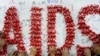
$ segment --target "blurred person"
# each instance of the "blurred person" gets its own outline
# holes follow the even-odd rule
[[[26,56],[26,52],[21,50],[19,51],[14,51],[8,54],[10,55],[7,56]]]
[[[91,49],[88,48],[84,49],[84,52],[85,56],[100,56],[100,43],[96,43],[95,45],[94,43]],[[99,34],[95,37],[98,38],[98,42],[100,39],[100,34]]]
[[[0,31],[0,50],[2,50],[6,44],[6,42],[4,38],[3,40],[3,35],[4,35],[2,31]]]
[[[37,50],[38,49],[34,46],[30,48],[30,56],[36,56]]]
[[[55,56],[56,51],[56,47],[54,46],[50,46],[49,48],[49,52],[50,56]],[[68,48],[65,47],[61,50],[62,56],[69,56],[69,52]]]

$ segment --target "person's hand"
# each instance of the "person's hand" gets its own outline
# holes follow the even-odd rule
[[[50,46],[49,48],[49,52],[50,56],[55,56],[56,51],[56,47],[54,46]]]
[[[62,51],[62,56],[69,56],[69,52],[68,48],[63,48]]]
[[[13,53],[15,52],[11,52],[11,54],[10,52],[8,56],[14,56]]]
[[[94,44],[92,50],[95,54],[100,55],[100,46],[98,44]]]
[[[37,48],[33,46],[33,47],[30,48],[30,56],[36,56],[37,52]]]
[[[18,53],[18,56],[26,56],[26,55],[25,51],[20,50]]]
[[[0,31],[0,38],[2,38],[4,34],[2,33],[4,32]]]
[[[85,48],[84,51],[84,55],[87,56],[91,56],[91,50],[89,48]]]
[[[7,56],[18,56],[18,52],[17,51],[9,53],[9,55]]]
[[[4,39],[0,38],[0,50],[5,46],[6,42]]]

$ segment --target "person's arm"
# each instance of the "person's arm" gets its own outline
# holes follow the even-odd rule
[[[62,56],[69,56],[69,52],[68,48],[63,48],[62,51]]]
[[[54,46],[50,46],[49,48],[49,52],[50,56],[55,56],[56,51],[56,47]]]
[[[84,55],[87,56],[91,56],[91,50],[89,48],[85,48],[84,51]]]

